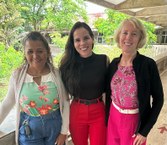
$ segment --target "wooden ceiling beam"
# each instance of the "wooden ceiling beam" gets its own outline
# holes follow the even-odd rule
[[[124,9],[130,9],[139,8],[143,8],[150,7],[148,8],[162,6],[167,5],[167,1],[165,0],[126,0],[126,1],[120,4],[116,5],[115,9],[119,10]]]
[[[126,0],[124,1],[122,0],[120,4],[119,2],[121,1],[109,0],[86,0],[91,2],[105,7],[111,9],[117,10],[123,13],[127,14],[131,16],[134,16],[140,19],[150,22],[152,22],[159,25],[167,27],[166,20],[167,22],[167,0]],[[115,3],[117,2],[118,4]]]

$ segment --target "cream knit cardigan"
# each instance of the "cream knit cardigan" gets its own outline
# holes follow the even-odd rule
[[[16,103],[16,128],[15,135],[16,145],[18,145],[18,138],[19,128],[20,114],[19,95],[25,78],[28,66],[27,64],[22,67],[14,71],[10,78],[10,80],[7,94],[5,98],[0,105],[0,124],[1,124],[10,111],[14,106]],[[68,98],[67,100],[67,95],[68,95],[64,88],[58,69],[51,70],[51,66],[49,66],[50,68],[52,77],[57,87],[59,98],[61,117],[62,115],[62,124],[61,133],[64,134],[68,134],[69,126],[69,110],[70,102]]]

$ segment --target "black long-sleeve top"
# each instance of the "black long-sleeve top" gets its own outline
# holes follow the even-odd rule
[[[133,66],[135,73],[136,77],[138,94],[137,94],[139,102],[139,112],[140,118],[138,126],[138,129],[136,130],[136,134],[138,132],[144,136],[147,136],[157,119],[161,109],[163,105],[164,97],[162,85],[159,74],[156,64],[156,62],[152,59],[138,53],[137,54],[137,55],[133,61]],[[115,58],[110,64],[108,70],[107,77],[108,83],[107,81],[106,106],[106,119],[108,122],[109,110],[110,110],[111,98],[110,98],[112,91],[110,88],[110,83],[113,76],[117,70],[118,69],[118,65],[121,59],[122,54],[119,58]],[[152,102],[151,100],[152,97]]]
[[[80,87],[79,92],[80,96],[75,96],[73,97],[78,97],[81,99],[88,99],[86,100],[94,99],[100,97],[105,90],[107,66],[106,67],[107,56],[105,55],[98,55],[93,53],[90,57],[86,58],[81,58],[83,57],[78,56],[77,61],[79,62],[80,68],[80,78],[79,85]]]

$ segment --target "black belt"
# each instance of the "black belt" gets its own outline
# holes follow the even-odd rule
[[[100,98],[99,96],[99,98],[88,100],[76,98],[74,100],[75,102],[87,105],[94,104],[96,104],[103,101],[101,96]]]

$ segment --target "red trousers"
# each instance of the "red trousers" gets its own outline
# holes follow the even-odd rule
[[[113,105],[114,104],[111,104],[110,113],[108,124],[107,133],[107,145],[133,145],[133,142],[135,138],[136,137],[132,137],[134,134],[136,130],[138,123],[139,118],[139,114],[123,114],[118,111]],[[142,145],[146,145],[146,142],[142,144]]]
[[[105,116],[105,111],[104,102],[98,102],[97,104],[93,104],[87,105],[83,104],[73,101],[70,107],[70,131],[71,135],[74,145],[88,145],[88,142],[90,142],[90,145],[106,145],[106,135]]]

